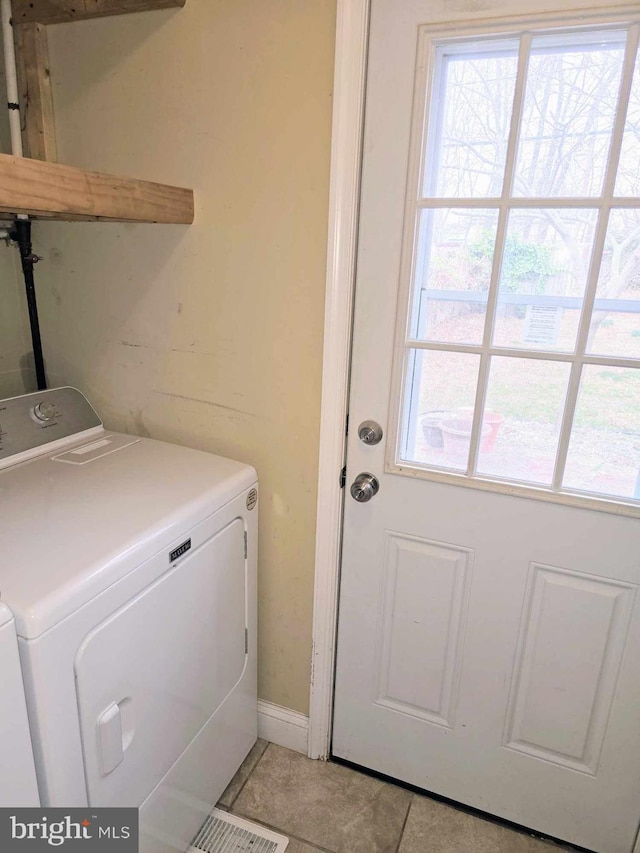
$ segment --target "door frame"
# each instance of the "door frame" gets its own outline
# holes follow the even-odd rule
[[[334,75],[327,258],[317,510],[308,754],[310,758],[326,760],[329,755],[332,720],[336,630],[343,515],[344,490],[339,486],[340,472],[345,462],[346,436],[356,258],[369,14],[371,0],[337,0],[336,41]]]

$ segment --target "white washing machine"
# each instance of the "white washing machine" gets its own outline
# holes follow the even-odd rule
[[[253,468],[215,455],[144,438],[106,432],[94,410],[79,391],[67,387],[0,401],[0,598],[15,620],[40,798],[42,806],[139,806],[142,852],[184,851],[257,737],[256,648],[257,481]]]
[[[13,615],[7,606],[0,602],[0,737],[1,750],[0,771],[0,807],[39,806],[36,778],[18,650],[18,646]]]

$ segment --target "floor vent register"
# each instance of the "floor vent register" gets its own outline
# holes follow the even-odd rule
[[[215,808],[207,818],[193,841],[188,853],[242,853],[283,853],[288,845],[288,839],[284,836],[275,833],[257,824],[242,819]]]

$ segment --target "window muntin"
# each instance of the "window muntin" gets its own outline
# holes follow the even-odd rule
[[[511,208],[508,214],[500,273],[497,307],[493,333],[494,346],[512,348],[575,352],[578,329],[591,259],[598,211],[591,208],[558,208]]]
[[[545,486],[551,486],[555,469],[562,417],[570,373],[570,364],[561,362],[496,356],[491,359],[481,437],[477,462],[477,472],[482,475]],[[501,412],[509,412],[507,418]],[[515,446],[519,452],[512,452]]]
[[[518,152],[513,184],[514,195],[528,197],[591,197],[601,195],[615,117],[624,57],[626,35],[625,31],[607,31],[603,33],[597,31],[534,36],[531,42],[519,134]]]
[[[454,452],[448,453],[444,462],[444,436],[441,422],[455,419],[457,414],[473,412],[481,357],[473,353],[415,349],[409,351],[408,394],[415,411],[409,414],[408,421],[413,425],[415,434],[409,440],[417,461],[435,468],[446,468],[464,472],[467,468],[470,442],[458,442]],[[411,393],[411,386],[419,388],[419,400]],[[424,400],[429,400],[428,414],[416,414],[425,411]],[[456,383],[449,382],[452,375],[456,376]],[[451,428],[455,429],[456,425],[451,423]]]
[[[496,40],[471,46],[465,43],[450,46],[438,59],[436,86],[441,97],[432,112],[432,131],[429,155],[429,168],[424,171],[423,196],[481,198],[500,197],[502,190],[518,62],[518,42],[512,39],[507,41]]]
[[[419,214],[419,243],[421,250],[416,277],[420,284],[416,291],[413,321],[413,337],[433,342],[480,344],[483,338],[488,294],[491,278],[491,262],[494,252],[499,212],[495,209],[473,209],[457,207],[453,208],[423,209]],[[452,310],[454,302],[460,311]]]
[[[639,503],[640,411],[640,172],[640,85],[637,55],[638,25],[531,31],[516,35],[432,42],[433,60],[415,217],[412,284],[406,327],[400,429],[395,465],[452,476],[457,480],[531,486],[543,493],[572,493],[635,504]],[[607,421],[590,415],[600,393],[604,407],[614,385],[618,390],[616,416]],[[615,443],[623,461],[618,464],[605,449]],[[608,470],[600,479],[593,471]]]
[[[640,137],[638,133],[638,127],[640,123],[640,56],[636,56],[632,84],[630,89],[620,155],[615,186],[615,195],[619,197],[632,197],[640,195]]]
[[[638,420],[640,416],[640,370],[607,366],[586,365],[583,369],[566,466],[564,480],[568,488],[621,498],[632,499],[638,488]]]
[[[612,208],[609,214],[603,253],[599,271],[595,302],[586,349],[589,354],[615,357],[640,359],[640,323],[639,319],[640,305],[640,271],[638,263],[640,256],[640,208]]]

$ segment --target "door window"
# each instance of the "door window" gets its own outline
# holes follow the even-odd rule
[[[405,307],[400,318],[402,370],[397,373],[396,392],[400,414],[397,447],[389,468],[494,488],[500,483],[557,499],[564,494],[601,501],[601,505],[640,504],[640,68],[636,22],[612,22],[576,28],[527,27],[527,31],[448,37],[423,31],[424,72],[417,85],[413,164],[407,213]]]

